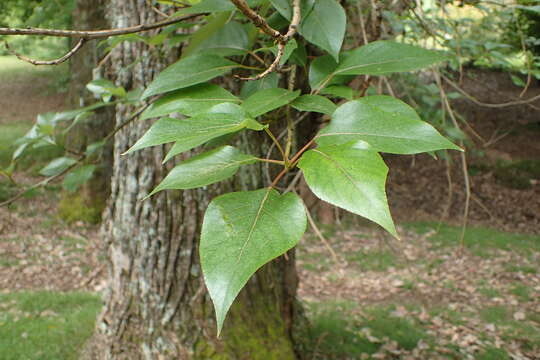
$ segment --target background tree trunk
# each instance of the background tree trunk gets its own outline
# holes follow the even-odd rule
[[[112,171],[112,144],[108,144],[103,151],[97,168],[91,180],[84,184],[76,194],[63,193],[59,206],[59,213],[62,218],[68,221],[81,220],[94,223],[99,222],[110,193],[110,182]],[[96,77],[102,76],[96,67],[102,55],[99,50],[96,41],[88,42],[88,43],[70,59],[70,72],[71,78],[69,90],[69,107],[74,108],[87,106],[99,101],[86,89],[86,85]],[[93,115],[78,124],[69,132],[66,145],[69,149],[81,152],[85,150],[87,145],[100,141],[114,128],[114,109],[110,107],[95,110]],[[74,27],[81,30],[100,29],[106,29],[110,25],[105,16],[108,0],[77,0],[75,9],[72,16]]]
[[[111,196],[104,220],[103,234],[107,242],[109,279],[104,309],[98,320],[94,337],[87,345],[84,358],[101,359],[276,359],[285,360],[295,358],[293,341],[296,307],[295,295],[297,284],[293,251],[285,258],[277,259],[259,271],[240,295],[227,318],[221,339],[217,340],[212,306],[203,283],[198,254],[198,236],[204,212],[210,199],[226,190],[237,189],[254,189],[263,185],[262,167],[254,165],[231,183],[202,190],[176,192],[162,192],[145,201],[139,201],[154,188],[168,171],[160,164],[165,154],[165,147],[156,147],[125,156],[120,156],[149,128],[149,121],[137,121],[120,131],[115,138]],[[154,76],[175,58],[175,54],[164,54],[139,42],[123,42],[111,55],[111,71],[117,84],[129,90],[147,86]],[[143,1],[111,0],[108,12],[112,27],[124,27],[158,20],[158,15]],[[116,124],[122,124],[135,109],[130,106],[119,105],[116,109]],[[261,138],[251,142],[251,146],[267,146]],[[248,136],[260,136],[251,131]]]

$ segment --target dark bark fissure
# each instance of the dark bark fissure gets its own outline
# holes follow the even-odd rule
[[[262,268],[250,281],[233,306],[225,323],[222,339],[217,339],[213,308],[204,287],[198,256],[198,235],[207,204],[216,195],[230,190],[253,189],[262,186],[264,165],[251,165],[232,182],[199,190],[162,192],[145,201],[139,201],[155,187],[171,167],[164,168],[161,163],[166,151],[165,146],[151,148],[125,156],[120,156],[149,128],[149,121],[137,121],[119,132],[115,138],[111,194],[103,228],[103,238],[107,241],[108,271],[109,280],[104,309],[98,319],[95,335],[85,348],[84,359],[114,359],[295,359],[293,340],[295,319],[297,315],[296,294],[297,278],[294,265],[294,252]],[[114,50],[109,71],[116,83],[129,90],[146,86],[158,72],[175,58],[174,50],[165,56],[141,43],[124,42]],[[108,8],[112,27],[123,27],[156,21],[158,16],[144,1],[111,0]],[[135,109],[131,106],[119,105],[116,109],[116,124],[122,124]],[[259,134],[250,131],[249,137],[253,137],[249,147],[262,147],[252,151],[268,148],[268,143],[258,138]]]

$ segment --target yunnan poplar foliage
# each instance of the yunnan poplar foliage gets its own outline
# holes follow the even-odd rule
[[[266,132],[272,137],[265,114],[287,107],[296,114],[311,112],[330,117],[330,122],[308,144],[299,144],[300,152],[291,155],[284,151],[279,159],[265,159],[266,154],[247,154],[230,145],[208,147],[201,153],[179,163],[147,197],[164,190],[202,187],[230,178],[242,167],[261,161],[282,167],[282,174],[298,167],[313,193],[321,199],[377,223],[394,236],[398,237],[384,191],[388,169],[379,153],[410,154],[448,149],[461,150],[420,118],[414,109],[400,100],[386,95],[362,96],[347,84],[357,75],[377,76],[417,70],[447,60],[445,53],[391,41],[377,41],[357,48],[342,50],[347,26],[345,12],[337,0],[305,0],[301,2],[301,20],[296,38],[288,41],[281,63],[285,68],[296,66],[309,76],[310,90],[280,87],[279,74],[274,73],[254,82],[246,81],[239,95],[208,81],[241,70],[243,74],[248,70],[254,75],[265,70],[245,63],[252,53],[269,54],[271,59],[277,52],[274,40],[260,31],[227,0],[203,0],[192,6],[181,10],[180,14],[210,13],[201,27],[181,40],[189,43],[181,59],[161,72],[143,92],[128,94],[108,85],[94,84],[94,89],[109,102],[112,95],[119,101],[150,101],[151,105],[142,113],[142,120],[158,118],[148,131],[126,153],[171,142],[172,146],[164,161],[218,138],[245,131]],[[214,304],[219,334],[231,304],[248,280],[261,266],[286,252],[297,244],[306,230],[306,211],[302,200],[293,192],[281,193],[273,187],[280,181],[279,177],[268,187],[222,195],[212,200],[206,212],[201,233],[200,256],[205,282]],[[291,1],[287,0],[251,0],[249,5],[267,9],[264,16],[284,33],[292,17]],[[41,170],[50,175],[73,165],[73,161],[62,157]],[[322,55],[314,58],[306,57],[307,45],[317,47]],[[79,116],[85,111],[80,111],[71,117]]]

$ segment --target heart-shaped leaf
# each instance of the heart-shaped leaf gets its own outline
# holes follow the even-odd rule
[[[369,219],[380,225],[397,238],[396,232],[389,209],[385,191],[385,185],[388,169],[378,153],[367,149],[367,144],[361,142],[336,146],[320,147],[306,152],[302,157],[298,165],[302,169],[306,181],[309,187],[317,197],[332,204]]]
[[[206,285],[213,301],[217,320],[218,335],[222,328],[225,317],[233,301],[251,276],[263,265],[286,252],[297,244],[305,231],[307,222],[303,203],[299,197],[291,192],[281,196],[276,190],[268,188],[254,191],[229,193],[218,197],[213,200],[206,211],[202,227],[200,250],[201,264]]]
[[[201,83],[226,73],[232,69],[240,65],[232,61],[213,54],[200,53],[180,60],[159,73],[159,74],[143,93],[142,100],[151,96],[183,88]]]
[[[167,115],[177,112],[187,116],[191,116],[208,111],[212,107],[218,104],[226,102],[240,102],[240,100],[229,92],[217,85],[206,83],[196,85],[175,91],[162,97],[151,105],[145,110],[141,116],[141,120]]]
[[[257,117],[287,104],[300,95],[300,91],[296,91],[292,92],[282,88],[272,88],[268,89],[264,89],[257,92],[252,95],[245,100],[242,106],[252,117]]]
[[[371,96],[348,102],[342,105],[333,113],[331,123],[317,134],[317,143],[322,146],[343,144],[348,142],[361,140],[367,142],[376,151],[399,154],[410,154],[445,149],[462,150],[442,136],[436,129],[429,124],[421,120],[415,110],[403,102],[395,98],[385,95],[380,96]]]
[[[190,189],[204,186],[224,180],[234,175],[238,170],[241,165],[251,164],[257,161],[257,158],[242,153],[234,147],[228,146],[224,146],[219,148],[197,155],[181,163],[171,170],[164,180],[147,196],[150,196],[162,190],[171,189]]]

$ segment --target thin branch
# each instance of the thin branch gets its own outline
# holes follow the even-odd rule
[[[283,36],[279,31],[272,28],[263,17],[261,17],[258,13],[251,9],[245,0],[231,0],[232,3],[257,27],[263,31],[263,32],[279,41],[280,40],[284,41]]]
[[[469,94],[458,85],[443,74],[439,75],[452,87],[468,99],[477,105],[484,107],[493,108],[502,108],[510,106],[519,105],[524,105],[526,104],[536,109],[540,109],[530,103],[540,100],[540,95],[538,95],[526,100],[517,100],[504,103],[493,104],[489,103],[485,103],[480,101],[471,95]]]
[[[87,40],[105,38],[111,36],[115,36],[143,32],[175,24],[198,16],[201,14],[194,14],[176,18],[174,18],[150,24],[143,24],[135,26],[123,28],[103,30],[94,30],[86,31],[68,30],[33,28],[0,28],[0,35],[20,35],[43,36],[78,38]]]
[[[29,58],[14,51],[10,48],[7,42],[4,42],[7,51],[21,60],[37,66],[42,65],[58,65],[68,60],[78,51],[83,47],[87,40],[82,37],[77,43],[70,51],[60,58],[53,60],[46,61],[36,60]]]
[[[248,81],[258,80],[263,78],[275,71],[276,71],[284,54],[285,46],[285,44],[279,43],[278,44],[278,51],[276,56],[274,60],[270,66],[264,71],[263,72],[251,77],[241,77],[237,75],[235,75],[235,77],[241,80]]]
[[[297,33],[301,18],[301,8],[300,0],[293,0],[293,15],[287,33],[284,35],[278,31],[269,26],[265,19],[249,7],[245,0],[231,0],[242,13],[251,20],[251,22],[265,33],[274,38],[278,44],[278,50],[275,58],[271,65],[263,72],[257,75],[250,77],[244,77],[236,76],[238,79],[247,81],[258,80],[263,78],[277,70],[284,55],[285,51],[285,47],[289,40]]]

